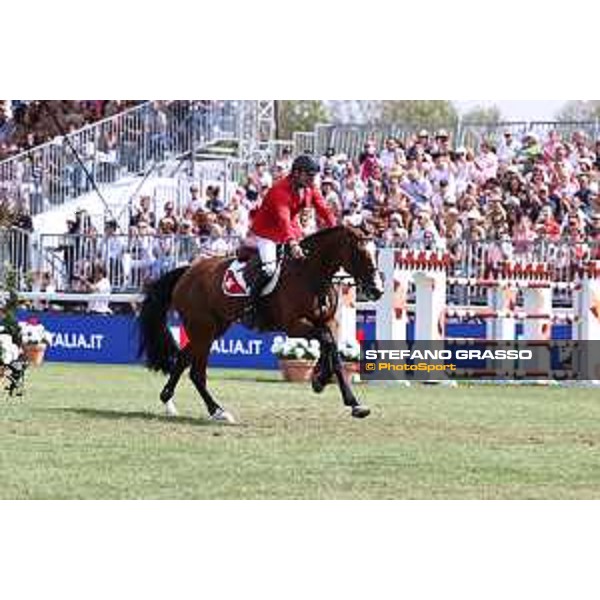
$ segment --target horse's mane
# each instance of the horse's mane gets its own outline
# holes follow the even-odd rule
[[[306,249],[311,249],[323,241],[323,239],[334,235],[338,235],[344,231],[348,231],[348,227],[343,225],[338,225],[336,226],[322,229],[308,236],[301,241],[301,246]]]

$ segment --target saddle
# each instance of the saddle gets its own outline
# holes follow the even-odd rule
[[[228,296],[239,297],[248,297],[250,294],[250,288],[259,275],[261,266],[258,250],[255,246],[247,245],[243,245],[236,252],[236,257],[229,265],[223,277],[222,288],[224,294]],[[270,294],[275,288],[278,282],[281,270],[281,257],[278,251],[278,259],[274,275],[269,282],[264,288],[261,294],[263,296]]]
[[[236,259],[241,262],[248,262],[258,257],[258,249],[254,246],[248,245],[246,244],[239,247],[236,252]]]

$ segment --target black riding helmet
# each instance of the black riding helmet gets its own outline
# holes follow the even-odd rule
[[[295,158],[292,164],[292,172],[297,171],[309,173],[313,175],[319,173],[319,166],[313,157],[307,154],[301,154]]]

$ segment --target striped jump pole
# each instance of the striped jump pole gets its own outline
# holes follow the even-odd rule
[[[581,283],[581,290],[577,298],[577,311],[581,318],[577,328],[579,341],[584,345],[588,341],[600,341],[600,261],[591,261],[580,271]],[[582,346],[580,352],[580,367],[595,383],[600,382],[600,357],[594,348]]]
[[[380,340],[390,340],[405,341],[407,337],[408,314],[407,299],[408,288],[413,274],[401,265],[397,266],[395,258],[395,248],[382,248],[379,253],[378,264],[379,269],[384,275],[384,293],[377,305],[376,312],[376,338]]]
[[[337,324],[337,330],[336,335],[338,346],[356,342],[357,336],[356,301],[356,287],[352,280],[345,278],[342,283],[337,284],[338,300],[336,311],[335,320]]]

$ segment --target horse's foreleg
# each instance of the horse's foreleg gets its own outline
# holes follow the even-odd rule
[[[370,409],[360,403],[354,394],[346,378],[341,358],[338,351],[335,337],[329,325],[314,327],[309,327],[307,323],[299,322],[287,331],[289,335],[301,337],[311,337],[319,340],[321,348],[321,355],[313,373],[312,382],[313,390],[318,393],[322,391],[331,377],[335,376],[345,405],[350,407],[352,416],[358,418],[364,418],[370,414]]]
[[[318,360],[313,370],[311,381],[312,388],[315,393],[321,393],[330,381],[333,374],[333,370],[329,360],[325,352],[321,351],[321,355]]]
[[[320,347],[320,356],[312,372],[311,381],[312,388],[315,393],[321,393],[334,375],[333,366],[329,349],[329,341],[334,339],[328,327],[316,326],[311,322],[307,320],[299,320],[291,327],[287,328],[286,333],[291,336],[318,340]]]
[[[323,335],[323,339],[321,343],[322,353],[326,357],[324,363],[327,365],[327,369],[332,371],[337,380],[344,404],[345,405],[351,407],[351,413],[353,417],[360,418],[364,418],[370,414],[370,410],[366,405],[361,405],[352,390],[346,378],[341,358],[334,338],[330,330],[326,329]]]
[[[189,346],[187,346],[178,352],[176,362],[167,382],[160,393],[160,399],[165,405],[167,416],[176,416],[177,412],[175,404],[172,399],[177,385],[184,371],[190,364],[191,360],[191,356],[189,352]]]
[[[321,393],[330,382],[334,374],[333,358],[331,348],[331,343],[327,330],[318,329],[313,336],[320,341],[320,356],[313,370],[311,380],[312,388],[315,393]]]

